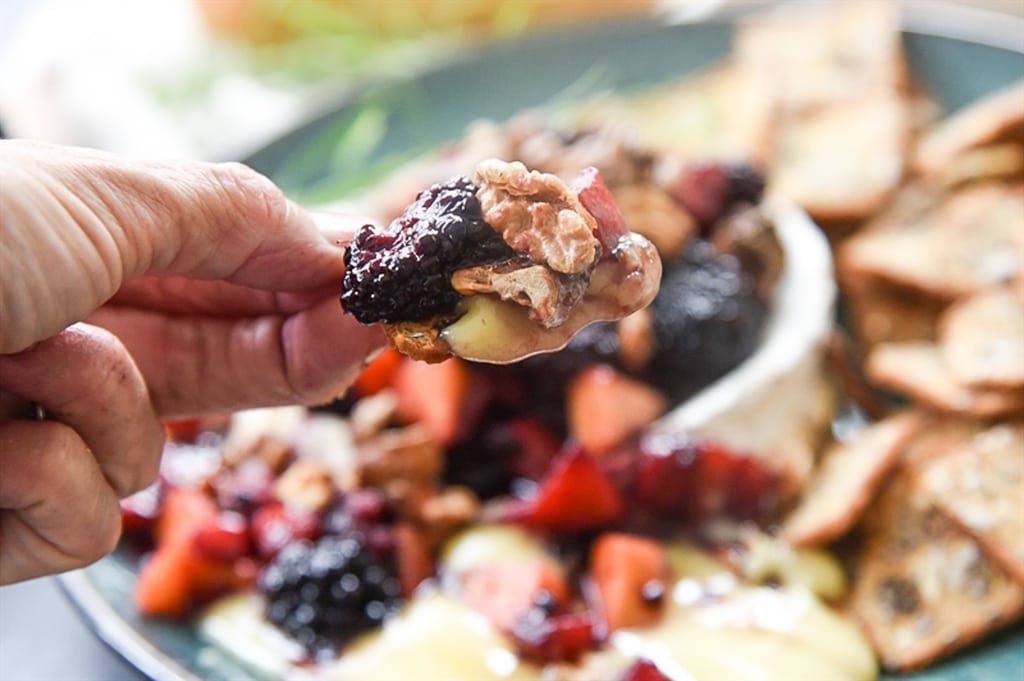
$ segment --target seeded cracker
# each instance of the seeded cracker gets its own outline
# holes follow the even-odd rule
[[[936,505],[954,522],[977,539],[989,555],[1024,585],[1024,424],[1000,424],[978,435],[949,455],[927,463],[920,473],[921,485]]]
[[[796,547],[823,544],[841,536],[855,524],[873,497],[878,487],[897,461],[903,446],[919,427],[920,415],[915,412],[905,412],[878,422],[868,427],[850,442],[836,444],[827,450],[798,505],[783,523],[782,536]]]
[[[917,487],[910,473],[902,469],[888,484],[864,521],[865,543],[854,561],[854,588],[849,605],[855,617],[862,623],[884,667],[891,670],[908,671],[917,669],[966,646],[1018,618],[1024,610],[1024,587],[1013,580],[996,564],[989,560],[978,544],[931,504],[930,497]]]
[[[940,345],[945,363],[957,381],[973,387],[985,387],[1003,390],[1024,389],[1024,303],[1009,288],[997,287],[963,300],[953,305],[942,317],[940,329]]]
[[[882,343],[875,346],[867,358],[866,371],[868,378],[877,385],[893,390],[936,410],[947,413],[958,413],[984,419],[1020,413],[1024,410],[1024,392],[975,389],[957,382],[946,365],[938,346],[930,343]]]
[[[877,230],[853,237],[840,254],[846,267],[877,278],[918,290],[929,296],[949,301],[1013,279],[1024,268],[1023,257],[1014,241],[1016,233],[1024,229],[1024,188],[993,182],[970,185],[950,195],[904,229]]]

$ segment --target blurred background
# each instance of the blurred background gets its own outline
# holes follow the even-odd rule
[[[384,77],[407,76],[444,63],[489,41],[511,39],[526,32],[566,27],[573,24],[654,16],[670,22],[694,21],[725,11],[741,11],[798,0],[590,0],[149,0],[3,0],[0,4],[0,126],[6,135],[103,148],[125,153],[219,160],[243,158],[283,133],[332,108],[359,83]],[[962,3],[1024,16],[1024,0],[956,0]]]

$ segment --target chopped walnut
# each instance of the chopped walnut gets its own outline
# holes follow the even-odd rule
[[[436,317],[422,322],[406,321],[382,325],[392,346],[401,353],[415,359],[430,363],[440,362],[450,357],[452,353],[449,345],[441,336],[441,332],[451,320],[444,318]]]
[[[397,394],[393,390],[385,389],[375,394],[358,400],[353,407],[349,419],[353,438],[357,443],[372,438],[385,429],[394,418],[397,412],[398,402]]]
[[[291,445],[272,435],[260,435],[243,447],[236,447],[225,451],[223,461],[226,466],[233,467],[248,459],[259,459],[273,472],[278,473],[286,468],[295,458],[295,451]]]
[[[428,543],[435,546],[453,533],[477,519],[479,515],[481,506],[475,494],[466,487],[452,486],[440,489],[431,484],[406,480],[394,480],[385,487],[385,491],[397,515],[401,518],[408,521],[421,530]]]
[[[619,346],[617,355],[623,366],[632,371],[639,372],[645,369],[653,356],[656,349],[656,343],[653,330],[653,317],[649,308],[644,308],[625,317],[618,322]]]
[[[393,480],[403,479],[421,481],[431,481],[440,475],[444,464],[444,453],[442,448],[421,425],[416,424],[404,428],[385,430],[372,439],[359,444],[357,455],[357,474],[363,486],[380,487]]]
[[[451,282],[454,289],[464,295],[495,293],[503,300],[514,302],[530,309],[529,318],[548,328],[557,327],[565,321],[571,311],[582,299],[589,282],[585,274],[561,274],[541,265],[534,264],[525,259],[515,259],[501,263],[468,268],[454,272]]]
[[[315,513],[325,509],[333,498],[335,493],[334,483],[329,473],[312,461],[301,459],[293,462],[274,483],[274,494],[286,504]]]
[[[491,159],[478,164],[474,174],[474,183],[481,188],[478,193],[485,221],[501,234],[506,243],[516,251],[527,253],[530,259],[565,274],[589,272],[601,256],[601,246],[595,234],[597,227],[596,222],[567,185],[558,176],[528,170],[524,164]]]

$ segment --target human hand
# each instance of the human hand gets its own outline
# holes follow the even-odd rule
[[[124,159],[104,153],[16,141],[0,141],[0,523],[0,584],[85,565],[111,550],[121,532],[118,498],[144,487],[155,478],[163,435],[160,419],[263,405],[324,402],[344,391],[373,352],[384,344],[383,334],[341,313],[337,297],[343,270],[343,246],[361,223],[354,218],[311,215],[293,204],[267,179],[238,164],[156,163]],[[17,418],[30,401],[42,406],[48,417],[43,422]]]

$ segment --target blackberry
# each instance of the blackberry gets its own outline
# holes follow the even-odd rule
[[[694,240],[681,256],[665,269],[659,293],[652,304],[657,349],[650,368],[652,382],[676,400],[684,399],[732,369],[752,353],[759,343],[767,312],[766,304],[758,297],[756,279],[742,269],[734,256],[716,254],[710,244],[702,240]]]
[[[337,650],[359,635],[376,627],[401,604],[400,586],[392,560],[383,558],[368,550],[359,535],[328,535],[315,543],[299,542],[287,545],[261,573],[258,585],[266,600],[265,616],[271,622],[299,642],[312,654],[319,655]]]
[[[494,263],[512,257],[515,253],[483,219],[475,185],[467,177],[459,177],[444,184],[437,184],[420,193],[415,201],[383,231],[367,224],[359,231],[345,253],[346,272],[344,276],[341,303],[344,309],[365,324],[378,322],[425,321],[435,316],[451,313],[461,296],[450,285],[451,273],[468,266]]]

